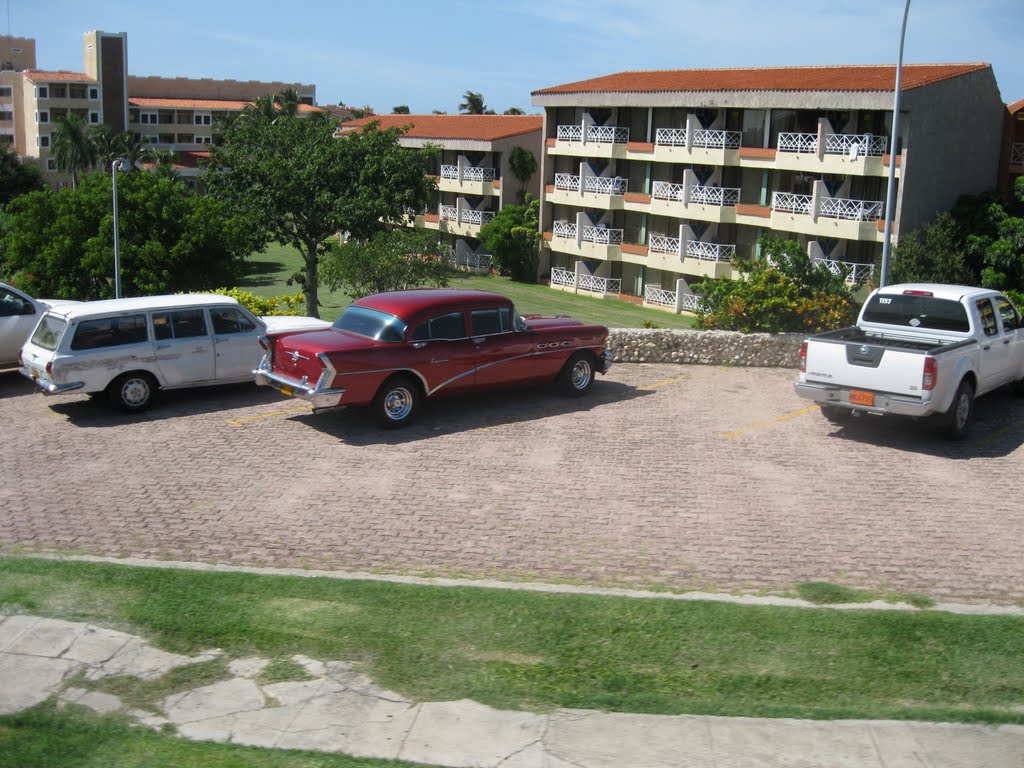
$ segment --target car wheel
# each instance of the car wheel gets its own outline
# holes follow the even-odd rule
[[[821,404],[820,409],[823,416],[832,424],[843,424],[849,421],[853,415],[852,409],[826,404]]]
[[[948,420],[947,427],[948,437],[953,440],[960,440],[967,436],[973,415],[974,387],[969,381],[963,380],[960,384],[954,396],[952,404],[946,415]]]
[[[120,376],[111,383],[108,389],[109,397],[112,403],[127,413],[137,413],[143,411],[151,405],[154,399],[157,387],[156,381],[150,374],[143,372],[132,372]]]
[[[402,375],[390,377],[381,387],[374,400],[374,407],[378,419],[383,426],[391,428],[404,427],[411,423],[419,409],[420,399],[420,392],[417,383],[409,376]]]
[[[571,356],[562,370],[559,381],[560,387],[565,394],[572,397],[580,397],[586,395],[590,390],[593,384],[595,375],[593,354],[581,351]]]
[[[1015,395],[1019,397],[1024,397],[1024,378],[1022,378],[1017,380],[1011,384],[1011,392]]]

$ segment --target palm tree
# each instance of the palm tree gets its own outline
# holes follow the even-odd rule
[[[284,115],[293,116],[297,114],[299,105],[301,101],[300,94],[293,88],[289,87],[277,94],[273,98],[273,102]]]
[[[503,114],[506,115],[523,115],[526,113],[520,108],[514,106],[505,110]]]
[[[118,150],[118,157],[122,157],[128,160],[130,166],[129,170],[133,170],[138,164],[149,157],[150,152],[148,148],[142,143],[139,135],[129,131],[117,134],[116,139]]]
[[[57,127],[53,133],[51,149],[59,171],[71,173],[72,189],[77,188],[79,172],[94,165],[96,158],[96,152],[88,134],[86,122],[82,117],[74,113],[69,113],[59,119]]]
[[[527,184],[537,169],[537,162],[535,156],[528,150],[517,145],[512,151],[509,157],[509,168],[520,184],[518,196],[523,199]]]
[[[162,150],[154,150],[149,153],[149,158],[154,165],[152,171],[157,177],[176,179],[180,178],[180,173],[174,166],[177,156],[175,152],[171,150],[164,149]]]
[[[487,114],[487,109],[485,104],[483,94],[467,90],[463,96],[464,101],[459,106],[459,110],[468,114],[479,115]]]
[[[95,164],[102,170],[109,171],[112,164],[115,160],[122,156],[119,141],[120,137],[114,133],[111,127],[106,124],[100,124],[90,128],[88,132],[89,138],[93,146],[95,154]]]

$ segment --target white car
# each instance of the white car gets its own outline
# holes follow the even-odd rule
[[[171,389],[250,381],[263,354],[258,339],[269,332],[323,329],[331,323],[312,317],[280,316],[257,318],[232,298],[211,294],[183,294],[87,302],[51,308],[41,318],[20,353],[21,371],[45,396],[72,392],[103,393],[126,412],[142,411],[150,405],[157,389]]]
[[[4,283],[0,283],[0,368],[9,367],[17,363],[18,351],[29,337],[44,312],[52,306],[78,303],[64,300],[36,299],[13,287]]]

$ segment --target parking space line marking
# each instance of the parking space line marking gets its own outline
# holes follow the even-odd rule
[[[771,426],[778,423],[818,410],[818,405],[813,405],[801,409],[784,414],[768,421],[755,424],[727,433],[723,434],[723,437],[730,439],[737,437],[747,432]]]
[[[263,414],[237,418],[239,419],[225,419],[227,424],[233,426],[242,426],[249,422],[279,416],[311,411],[312,407],[307,404],[302,406],[279,410]]]
[[[675,383],[684,379],[688,378],[688,376],[681,376],[670,379],[663,380],[649,385],[643,386],[636,388],[640,391],[648,391]]]

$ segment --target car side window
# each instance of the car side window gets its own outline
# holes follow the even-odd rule
[[[211,321],[215,335],[242,333],[250,332],[255,328],[255,324],[241,312],[234,308],[215,308],[210,310]]]
[[[472,336],[481,336],[498,334],[510,331],[510,321],[511,313],[508,308],[498,308],[483,310],[475,310],[471,312]]]
[[[465,338],[465,328],[462,312],[454,312],[429,319],[417,326],[413,333],[412,341],[421,341],[441,339],[453,340]]]
[[[997,334],[998,330],[994,311],[991,300],[987,299],[977,300],[976,304],[981,323],[982,330],[986,336],[992,336]]]
[[[78,325],[71,343],[71,349],[76,351],[90,349],[119,346],[145,342],[149,340],[145,313],[81,321]]]
[[[1004,332],[1015,330],[1021,327],[1021,318],[1018,312],[1011,302],[1004,297],[1000,296],[996,299],[999,314],[1001,316]]]
[[[202,309],[188,309],[174,311],[153,313],[154,336],[157,340],[189,338],[207,336],[205,316]]]
[[[34,314],[35,310],[33,305],[22,297],[6,289],[0,288],[0,316],[6,317],[11,316]]]

